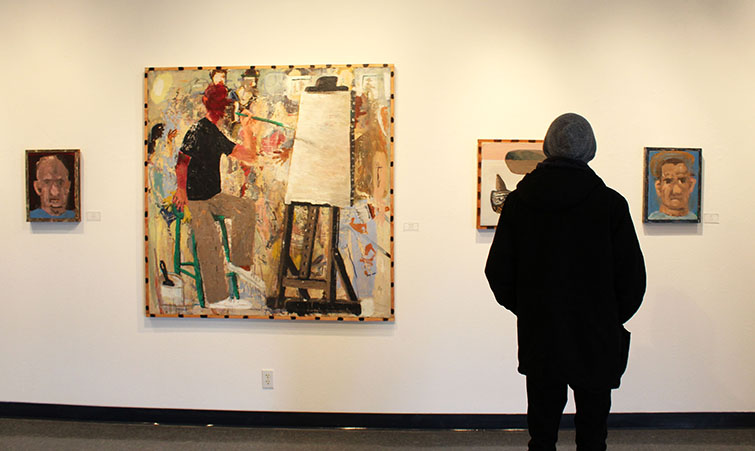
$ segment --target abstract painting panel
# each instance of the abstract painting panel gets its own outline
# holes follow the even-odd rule
[[[391,65],[331,65],[323,66],[265,66],[193,68],[150,68],[145,71],[145,218],[146,312],[147,316],[382,321],[394,320],[393,285],[393,101],[394,71]]]
[[[79,150],[26,150],[26,217],[28,222],[79,222],[81,217],[80,208],[79,168],[80,154]]]
[[[507,194],[515,189],[517,184],[525,175],[533,170],[539,162],[546,158],[542,150],[543,140],[520,140],[478,139],[478,174],[477,229],[491,229],[496,227],[502,205]]]
[[[698,148],[659,148],[645,147],[643,222],[648,223],[699,223],[701,214],[700,208],[702,177],[702,150]]]

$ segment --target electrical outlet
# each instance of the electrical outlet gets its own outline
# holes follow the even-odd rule
[[[262,388],[265,389],[273,389],[274,387],[274,380],[273,376],[274,374],[273,370],[262,370]]]

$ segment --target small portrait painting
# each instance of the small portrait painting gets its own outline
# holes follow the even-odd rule
[[[645,148],[644,199],[643,222],[650,223],[682,222],[693,223],[699,223],[701,214],[700,208],[702,173],[702,150],[698,148]]]
[[[516,188],[519,181],[545,159],[542,140],[494,139],[478,139],[477,229],[494,229],[497,225],[502,207],[507,195]]]
[[[79,150],[26,150],[26,191],[27,195],[26,216],[28,222],[80,222],[79,160],[80,156]]]

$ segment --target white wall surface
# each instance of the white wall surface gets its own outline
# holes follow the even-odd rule
[[[752,121],[755,117],[755,3],[750,1],[385,1],[375,2],[215,1],[44,1],[0,2],[0,179],[4,199],[0,227],[0,401],[143,407],[333,412],[520,413],[525,411],[524,378],[516,373],[515,317],[496,304],[482,272],[493,233],[475,231],[477,138],[542,139],[551,120],[567,110],[581,113],[593,123],[599,152],[591,167],[628,198],[647,263],[649,283],[644,305],[627,326],[634,334],[629,368],[614,398],[615,412],[755,411],[755,309],[753,301],[754,222]],[[143,316],[143,69],[150,66],[326,64],[391,63],[396,65],[395,189],[396,321],[391,324],[345,324],[227,320],[148,319]],[[702,147],[704,159],[703,212],[719,214],[720,224],[646,225],[641,224],[643,146]],[[76,224],[28,224],[24,207],[24,149],[79,148],[82,152],[82,212],[101,212],[101,221]],[[261,390],[260,370],[275,369],[275,389]],[[419,222],[419,232],[403,232],[404,222]]]

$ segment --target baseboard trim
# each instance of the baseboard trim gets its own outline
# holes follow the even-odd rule
[[[262,427],[412,429],[526,429],[526,416],[522,414],[490,414],[358,413],[278,412],[113,407],[7,402],[0,402],[0,417],[13,418],[139,423],[159,423],[166,424]],[[609,428],[682,429],[706,429],[755,428],[755,412],[664,412],[660,413],[612,413],[609,417]],[[566,414],[562,421],[562,428],[573,428],[573,414]]]

